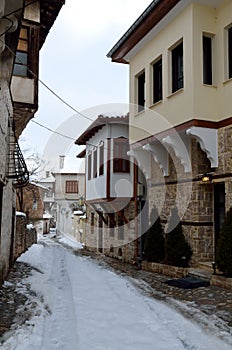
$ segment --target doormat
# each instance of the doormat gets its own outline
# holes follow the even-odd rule
[[[187,277],[179,279],[176,279],[168,280],[165,282],[164,283],[169,285],[172,286],[184,289],[192,289],[202,287],[207,287],[210,285],[209,281],[202,280],[194,277],[188,276]]]

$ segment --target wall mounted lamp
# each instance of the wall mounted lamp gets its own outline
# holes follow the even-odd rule
[[[207,183],[206,184],[211,182],[212,180],[212,175],[208,173],[206,173],[202,175],[201,180],[203,183]]]

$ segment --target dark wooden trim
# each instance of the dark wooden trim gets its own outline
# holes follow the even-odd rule
[[[152,184],[150,182],[150,187],[156,187],[180,184],[182,183],[197,182],[201,182],[201,178],[200,177],[181,179],[183,180],[178,180],[168,181],[168,177],[165,177],[165,182],[161,182]],[[223,179],[232,177],[232,173],[226,173],[224,174],[211,174],[212,178],[212,180]],[[209,182],[212,183],[214,182]],[[149,188],[149,183],[148,186]]]
[[[159,1],[155,7],[147,13],[147,16],[144,16],[143,20],[138,23],[138,25],[134,24],[134,29],[133,26],[129,29],[127,33],[131,30],[131,32],[118,48],[112,53],[111,58],[113,62],[126,63],[124,56],[143,39],[146,34],[158,24],[158,22],[181,0],[163,0]]]
[[[117,202],[122,202],[124,200],[128,202],[129,197],[111,197],[109,198],[98,198],[90,200],[86,200],[86,203],[93,204],[109,203],[113,201],[115,202],[119,201]],[[135,198],[131,197],[130,196],[130,201],[131,201]]]
[[[184,226],[192,226],[196,227],[209,226],[211,227],[215,224],[211,221],[204,221],[206,222],[199,221],[193,222],[195,221],[180,221],[180,223]],[[160,219],[161,223],[165,224],[169,221],[167,220],[161,220]]]
[[[129,221],[125,216],[123,210],[119,210],[121,211],[117,212],[118,215],[126,225],[127,223],[128,225]]]
[[[135,238],[136,236],[135,245],[135,249],[134,256],[136,259],[139,255],[139,235],[138,218],[138,203],[137,192],[138,174],[138,168],[136,159],[134,159],[134,190],[135,208]]]
[[[109,137],[107,140],[107,163],[106,180],[106,196],[108,200],[110,198],[110,194],[111,180],[110,182],[111,172],[110,170],[111,166],[111,162],[110,158],[111,152],[111,140]]]
[[[105,224],[108,225],[108,220],[104,217],[103,212],[102,212],[98,210],[96,210],[96,212]]]
[[[223,120],[217,122],[211,121],[194,119],[183,123],[176,126],[167,130],[145,138],[135,142],[130,145],[130,148],[133,149],[137,148],[140,145],[144,145],[151,142],[154,142],[174,133],[183,131],[193,126],[207,128],[215,129],[219,129],[228,126],[232,124],[232,117],[230,117]]]

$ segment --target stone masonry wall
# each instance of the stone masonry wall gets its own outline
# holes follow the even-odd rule
[[[193,250],[192,265],[196,265],[200,261],[213,261],[215,257],[214,217],[214,185],[218,183],[225,183],[225,188],[226,212],[232,205],[232,127],[228,126],[218,130],[218,154],[219,166],[215,169],[211,169],[210,162],[206,155],[201,149],[199,143],[194,139],[191,140],[191,148],[190,152],[192,167],[192,173],[185,173],[183,167],[180,162],[176,157],[173,151],[170,151],[169,164],[170,176],[162,178],[158,164],[153,161],[152,170],[152,175],[148,189],[149,206],[150,210],[155,204],[159,210],[164,229],[169,218],[172,207],[177,204],[180,215],[184,233]],[[200,175],[208,172],[212,172],[214,176],[212,183],[204,184],[201,182]],[[189,178],[194,179],[192,183],[183,183]],[[187,201],[186,194],[188,191],[192,194]]]
[[[27,228],[27,220],[26,216],[22,215],[17,215],[16,218],[16,231],[14,245],[14,261],[32,245],[32,244],[37,243],[37,234],[35,228]]]
[[[10,262],[11,251],[12,225],[12,210],[14,199],[14,194],[12,188],[12,181],[6,181],[7,169],[8,145],[8,125],[9,121],[13,114],[10,92],[8,83],[0,78],[0,184],[2,188],[3,192],[2,201],[2,208],[0,240],[0,283],[4,278],[9,270]],[[1,59],[0,62],[1,65]]]
[[[103,246],[102,253],[114,257],[130,262],[134,261],[135,257],[136,242],[135,241],[136,238],[135,233],[136,232],[135,225],[135,211],[134,202],[130,200],[130,202],[124,209],[124,214],[129,223],[123,223],[123,228],[119,226],[120,215],[116,214],[115,215],[116,226],[113,229],[109,227],[109,222],[105,223],[103,222],[102,232],[103,236]],[[91,212],[93,212],[90,207],[87,207],[86,237],[86,248],[90,250],[98,250],[98,237],[99,233],[98,214],[94,211],[94,226],[91,226]],[[104,217],[108,220],[108,216],[107,213],[103,213]]]
[[[170,217],[172,207],[177,206],[184,233],[187,240],[191,245],[193,252],[192,265],[196,265],[199,260],[213,260],[214,254],[213,211],[213,189],[212,184],[206,185],[202,184],[200,180],[192,181],[192,178],[196,178],[201,174],[210,171],[210,164],[204,152],[201,151],[200,147],[196,141],[192,139],[191,144],[191,152],[192,172],[185,173],[180,161],[170,149],[169,164],[169,176],[163,178],[160,174],[160,170],[157,163],[153,162],[152,169],[152,176],[150,180],[151,185],[148,188],[149,207],[151,211],[154,204],[158,208],[163,226],[165,231],[167,228],[167,223]]]

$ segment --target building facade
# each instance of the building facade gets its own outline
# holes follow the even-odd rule
[[[74,211],[82,208],[83,202],[85,195],[85,175],[82,173],[76,173],[67,171],[66,172],[64,168],[59,170],[61,171],[53,173],[55,180],[54,187],[55,185],[54,198],[54,207],[53,205],[55,215],[56,227],[58,233],[64,233],[72,235],[73,231],[72,224],[72,217]]]
[[[39,52],[64,2],[63,0],[57,1],[24,1],[2,0],[0,6],[0,30],[1,34],[0,43],[0,147],[1,150],[0,155],[0,282],[4,279],[14,259],[15,227],[16,200],[15,189],[28,183],[29,179],[29,175],[21,152],[18,143],[18,138],[29,121],[34,115],[38,107],[38,76]]]
[[[147,199],[150,210],[154,204],[159,210],[162,222],[165,227],[173,207],[177,207],[185,235],[193,250],[192,264],[196,265],[202,261],[214,261],[215,251],[225,213],[232,206],[232,127],[232,108],[231,104],[232,84],[232,2],[225,0],[208,1],[204,0],[195,1],[185,0],[157,0],[152,2],[144,12],[112,49],[108,55],[113,61],[130,65],[130,145],[131,151],[147,178],[148,195]]]
[[[135,184],[137,180],[137,168],[128,153],[129,149],[128,136],[128,116],[116,117],[111,117],[100,115],[76,141],[76,145],[86,145],[85,151],[80,153],[80,157],[86,156],[86,191],[87,219],[85,234],[85,244],[88,249],[96,250],[103,253],[116,257],[120,257],[126,261],[133,261],[137,255],[138,243],[138,233],[136,229],[135,219],[137,210],[136,189]]]

